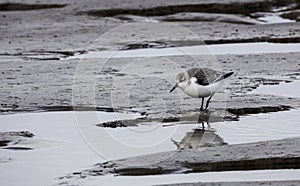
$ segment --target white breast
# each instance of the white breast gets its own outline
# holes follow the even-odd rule
[[[221,82],[218,82],[205,86],[200,85],[196,83],[196,81],[197,79],[193,77],[192,79],[191,77],[191,84],[183,89],[181,90],[184,92],[188,95],[195,98],[200,98],[207,97],[211,95],[217,91],[218,91],[221,85]]]

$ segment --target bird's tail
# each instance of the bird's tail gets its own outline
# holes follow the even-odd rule
[[[214,83],[222,80],[232,75],[234,73],[232,72],[227,72],[229,73],[224,73],[226,74],[222,75],[213,82]]]
[[[233,72],[229,72],[223,75],[223,77],[224,79],[232,75],[233,74],[235,74]]]

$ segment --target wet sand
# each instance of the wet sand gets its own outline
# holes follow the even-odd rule
[[[87,16],[85,12],[97,9],[97,2],[91,1],[83,3],[72,1],[60,1],[56,2],[65,6],[40,10],[33,8],[22,11],[13,11],[13,6],[7,11],[0,11],[0,17],[2,24],[1,60],[1,80],[3,89],[0,93],[2,100],[0,108],[2,112],[16,112],[48,110],[61,106],[72,106],[71,100],[73,80],[78,64],[78,60],[70,60],[60,61],[61,57],[68,57],[86,50],[89,45],[102,34],[109,30],[125,23],[129,23],[135,20],[123,20],[115,17],[111,14],[99,17]],[[232,107],[241,107],[265,105],[286,105],[294,107],[299,107],[298,101],[279,97],[272,97],[235,94],[239,91],[243,92],[255,88],[264,81],[292,80],[298,77],[298,53],[280,54],[242,55],[220,55],[216,57],[224,71],[231,70],[236,72],[235,76],[229,80],[230,99],[228,105]],[[275,24],[258,24],[250,25],[205,21],[177,21],[176,23],[191,30],[208,44],[212,43],[235,42],[267,41],[282,42],[296,42],[300,34],[298,22]],[[116,79],[115,73],[122,69],[119,64],[125,65],[131,62],[127,59],[118,59],[109,63],[107,67],[108,71],[104,69],[98,74],[96,69],[83,69],[89,73],[108,76]],[[96,101],[96,106],[107,108],[111,106],[104,97],[111,94],[104,89],[112,83],[104,81],[100,85],[96,85],[98,90],[104,91]],[[182,3],[179,1],[165,2],[148,2],[143,4],[143,9],[163,6],[172,7]],[[110,2],[102,2],[100,10],[113,11],[121,6],[118,1]],[[252,13],[260,11],[259,7],[267,9],[271,9],[269,1],[258,0],[250,3],[259,9],[251,9]],[[140,6],[138,2],[132,1],[121,4],[124,11],[128,7],[134,9]],[[100,49],[119,49],[115,42],[101,45]],[[174,62],[183,62],[182,66],[187,67],[192,64],[188,61],[184,63],[185,57],[173,57]],[[137,100],[133,107],[144,113],[146,105]],[[199,6],[215,2],[199,2],[191,1],[184,4],[199,4]],[[225,1],[223,5],[229,4],[232,10],[237,6],[234,1]],[[95,65],[95,60],[85,60],[86,67]],[[195,45],[192,41],[187,42],[183,40],[174,44]],[[276,1],[279,6],[285,7],[292,2],[286,1],[281,3]],[[92,105],[87,98],[83,98],[85,103],[77,103],[86,106]],[[222,4],[217,7],[221,12],[226,13],[225,9]],[[192,99],[187,98],[186,106],[190,107]],[[123,109],[124,104],[120,102],[116,107]],[[256,6],[260,3],[265,3],[269,6]],[[245,6],[249,1],[244,1],[240,6]],[[156,32],[151,38],[160,37]],[[136,42],[141,42],[141,38],[135,37]],[[173,13],[184,11],[175,9]],[[154,15],[145,15],[154,19]],[[34,3],[29,0],[24,3]],[[297,7],[290,7],[291,11]],[[269,68],[271,62],[274,67]],[[45,0],[44,4],[50,3]],[[250,12],[244,14],[249,16]],[[160,95],[161,92],[154,92]]]
[[[205,43],[212,44],[261,42],[282,43],[299,43],[300,39],[298,8],[300,3],[292,0],[284,1],[259,0],[195,1],[146,1],[142,3],[138,1],[84,1],[47,1],[39,2],[28,0],[19,3],[0,3],[1,40],[0,47],[0,66],[1,96],[0,115],[50,111],[88,111],[95,110],[109,112],[115,111],[138,114],[142,118],[123,121],[123,119],[106,122],[94,123],[96,127],[124,127],[137,126],[142,122],[175,123],[179,120],[189,122],[198,112],[200,102],[185,96],[179,91],[170,96],[169,92],[177,69],[172,65],[176,64],[185,69],[195,65],[195,61],[200,61],[203,66],[210,65],[203,56],[188,56],[172,55],[167,58],[174,63],[162,60],[161,56],[144,57],[128,57],[112,58],[107,61],[97,58],[87,58],[79,60],[75,57],[85,53],[118,50],[129,51],[133,49],[161,48],[195,46]],[[218,93],[211,104],[212,112],[217,113],[212,122],[229,121],[236,121],[242,116],[263,113],[281,112],[300,108],[300,100],[295,91],[291,94],[281,93],[280,89],[263,90],[264,85],[270,86],[299,82],[299,59],[300,51],[279,53],[236,53],[215,55],[217,68],[227,71],[234,71],[235,75],[228,79],[225,90]],[[102,42],[94,42],[97,38],[108,31],[121,25],[141,21],[155,22],[162,21],[176,24],[169,26],[168,32],[173,36],[170,40],[162,39],[166,37],[165,32],[159,29],[154,33],[128,35],[121,29],[115,29],[114,33],[122,37],[122,41],[114,40],[110,37]],[[35,151],[35,136],[31,139],[16,135],[17,133],[0,133],[2,150]],[[286,155],[275,160],[282,164],[298,161],[299,155],[290,157],[288,145],[296,143],[300,139],[295,138],[279,141],[280,145],[275,141],[257,143],[261,145],[274,146],[266,159],[279,150]],[[124,168],[119,170],[118,174],[151,174],[163,172],[173,173],[185,167],[181,165],[175,166],[179,169],[170,169],[175,165],[167,164],[165,168]],[[191,35],[183,37],[175,30],[177,24],[190,30]],[[85,171],[78,171],[76,175],[69,176],[64,184],[70,183],[78,178],[80,182]],[[183,157],[177,163],[198,153],[191,150],[182,150]],[[237,144],[235,151],[249,153],[251,144],[243,148]],[[231,149],[220,141],[221,147],[209,147],[215,152],[220,153],[219,149]],[[281,183],[273,182],[250,182],[241,184],[269,184],[276,185]],[[0,159],[0,163],[8,163],[15,160],[8,156]],[[265,166],[258,162],[256,167],[269,168],[274,163],[273,159]],[[130,90],[131,96],[127,99],[123,99],[128,87],[136,87]],[[91,169],[86,169],[92,176],[103,175]],[[185,145],[177,141],[178,149],[186,149]],[[234,159],[250,159],[237,154]],[[141,85],[133,81],[136,77],[140,78]],[[192,32],[200,37],[191,40]],[[24,131],[17,128],[11,131],[17,132]],[[30,134],[40,136],[32,131],[26,131]],[[276,147],[288,143],[286,148]],[[295,85],[288,88],[280,88],[287,90],[295,88]],[[220,159],[217,164],[227,162]],[[147,155],[151,159],[156,155]],[[264,153],[265,148],[257,153]],[[128,84],[123,80],[131,80]],[[243,166],[242,170],[250,168]],[[146,78],[155,76],[160,78]],[[217,183],[223,185],[231,183]],[[134,66],[134,71],[129,70]],[[289,166],[288,168],[300,168]]]

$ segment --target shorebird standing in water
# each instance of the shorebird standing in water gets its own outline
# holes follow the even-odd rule
[[[196,98],[202,98],[202,101],[200,110],[203,111],[204,98],[209,97],[206,103],[205,111],[206,109],[207,111],[209,104],[209,103],[214,94],[218,91],[222,84],[222,81],[233,74],[233,72],[224,73],[224,72],[217,71],[207,68],[193,68],[184,72],[177,74],[176,80],[176,84],[175,85],[170,91],[171,92],[176,88],[178,87],[186,94],[191,97]]]

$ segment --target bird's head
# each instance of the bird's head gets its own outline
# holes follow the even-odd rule
[[[179,87],[181,89],[185,89],[189,84],[188,78],[189,79],[187,76],[188,76],[187,74],[182,72],[183,73],[179,73],[176,78],[176,82],[175,86],[169,91],[171,92],[175,90],[175,88]]]

